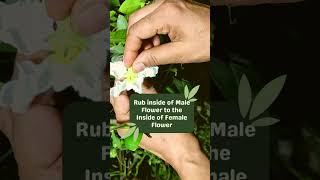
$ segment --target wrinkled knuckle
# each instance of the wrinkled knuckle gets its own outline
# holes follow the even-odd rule
[[[136,33],[137,29],[138,28],[136,24],[133,24],[129,27],[128,32],[128,37],[130,35],[134,35]]]
[[[192,58],[188,56],[183,54],[177,54],[175,57],[176,61],[182,63],[188,62],[188,59]]]
[[[168,14],[172,14],[176,15],[182,13],[184,7],[184,3],[181,1],[174,1],[172,2],[166,2],[164,3],[162,8],[163,8],[164,11]]]
[[[117,114],[116,117],[117,121],[120,122],[125,122],[129,120],[129,118],[127,114]]]
[[[149,66],[155,66],[159,64],[159,62],[157,58],[151,53],[148,51],[144,52],[143,51],[142,58],[147,60]]]
[[[134,22],[137,16],[137,13],[133,13],[129,16],[128,21],[129,25],[130,23]]]

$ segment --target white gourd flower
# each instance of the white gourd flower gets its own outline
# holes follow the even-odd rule
[[[154,77],[157,75],[159,67],[148,67],[146,68],[142,71],[138,73],[135,73],[132,68],[126,68],[123,61],[117,61],[115,62],[111,62],[110,65],[110,75],[114,77],[115,77],[115,81],[114,85],[115,86],[110,89],[110,95],[114,97],[118,97],[121,93],[121,92],[126,91],[133,90],[137,93],[141,94],[142,92],[142,87],[144,79],[144,78],[149,77]]]
[[[19,53],[30,54],[42,50],[48,50],[54,52],[39,64],[34,64],[30,61],[25,61],[17,63],[18,71],[17,79],[9,81],[2,86],[0,90],[0,106],[10,107],[14,112],[24,113],[34,98],[34,97],[50,89],[58,92],[70,87],[77,91],[81,97],[85,97],[95,101],[104,101],[102,83],[104,76],[104,71],[106,64],[106,32],[104,31],[94,34],[88,37],[83,37],[75,33],[71,29],[70,18],[57,22],[57,30],[53,30],[53,20],[48,17],[44,2],[34,1],[25,1],[7,5],[0,2],[0,41],[10,44],[16,47]]]

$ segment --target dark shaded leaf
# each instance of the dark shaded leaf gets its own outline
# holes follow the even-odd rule
[[[245,118],[250,108],[252,101],[252,94],[250,85],[248,80],[245,74],[243,74],[241,79],[240,82],[239,86],[238,101],[240,112],[243,118]]]
[[[252,106],[250,113],[250,119],[253,119],[260,115],[267,110],[270,106],[276,99],[280,93],[284,85],[286,78],[286,74],[275,79],[270,82],[264,87],[262,89],[258,94],[254,100]]]
[[[270,117],[267,117],[259,119],[255,121],[250,125],[257,127],[261,127],[270,126],[275,124],[279,122],[281,120],[274,118]]]

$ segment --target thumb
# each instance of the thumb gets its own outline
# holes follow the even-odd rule
[[[172,42],[164,44],[163,44],[159,46],[156,46],[152,48],[145,50],[140,53],[136,59],[133,64],[133,69],[135,72],[139,72],[143,71],[146,67],[158,66],[159,65],[172,64],[185,63],[186,59],[184,58],[186,50],[186,47],[182,45],[184,44],[181,42]]]

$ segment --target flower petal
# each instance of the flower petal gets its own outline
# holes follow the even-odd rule
[[[125,66],[123,61],[118,61],[114,62],[111,62],[110,65],[110,75],[115,77],[116,79],[120,79],[124,78],[127,71],[127,68]]]
[[[156,66],[154,67],[150,67],[146,68],[141,72],[140,73],[145,77],[155,77],[157,75],[158,71],[159,68]]]
[[[28,53],[35,52],[42,49],[48,49],[49,47],[45,40],[52,31],[53,33],[53,20],[48,17],[45,6],[44,2],[32,1],[26,1],[25,3],[17,2],[9,5],[5,5],[1,2],[0,9],[0,27],[1,35],[1,40],[14,46],[18,49],[19,52]]]
[[[118,97],[121,93],[122,91],[126,90],[126,84],[123,82],[115,82],[115,86],[110,89],[110,95],[114,97]]]

